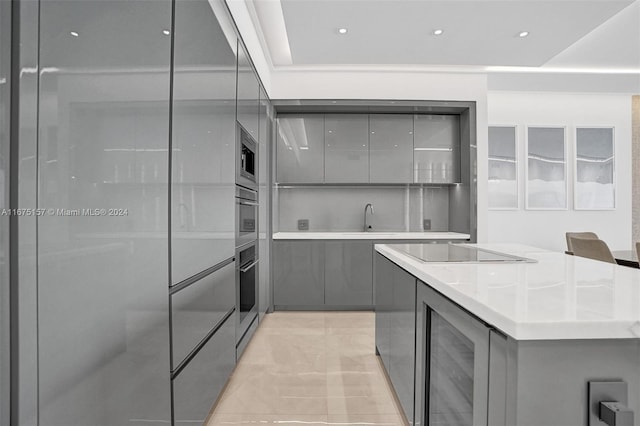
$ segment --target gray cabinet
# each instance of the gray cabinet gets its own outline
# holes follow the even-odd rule
[[[413,424],[414,414],[415,351],[416,325],[415,321],[416,291],[416,279],[377,252],[375,258],[375,304],[376,348],[393,386],[402,408],[410,424]]]
[[[461,146],[460,117],[456,115],[418,114],[287,114],[278,117],[277,166],[277,182],[283,183],[460,183],[460,153]]]
[[[367,114],[326,114],[325,119],[324,141],[325,145],[325,183],[369,183],[369,120]]]
[[[390,371],[390,342],[391,308],[393,304],[393,273],[395,266],[392,262],[376,252],[374,266],[374,299],[375,321],[375,345],[377,354],[379,355],[386,370]]]
[[[414,156],[413,160],[414,172],[414,183],[451,183],[460,182],[460,167],[459,163],[460,153],[460,128],[459,115],[414,115]]]
[[[291,307],[302,306],[320,306],[324,304],[324,241],[273,241],[273,253],[274,305]]]
[[[389,367],[389,376],[408,421],[413,424],[414,412],[415,336],[415,312],[416,290],[416,279],[401,268],[395,267],[392,274],[393,298],[389,316],[390,344]]]
[[[235,348],[235,324],[233,315],[231,315],[183,369],[177,375],[173,380],[175,426],[184,426],[203,425],[212,407],[225,385],[235,366],[236,355]]]
[[[375,263],[376,277],[375,285],[376,299],[376,347],[404,412],[411,425],[442,425],[447,424],[486,425],[489,408],[488,388],[490,375],[489,350],[491,329],[486,325],[381,255],[376,253]],[[502,358],[496,356],[492,366],[497,372],[492,375],[491,389],[499,395],[500,385],[504,392],[504,349]],[[504,415],[504,400],[493,402],[492,418],[499,422]]]
[[[370,162],[370,183],[405,183],[412,182],[413,152],[413,116],[402,114],[371,114],[369,126]]]
[[[289,115],[278,117],[277,124],[276,181],[280,183],[324,183],[324,116],[320,114],[302,114],[300,115]]]
[[[259,84],[257,76],[250,63],[248,55],[242,43],[239,40],[238,45],[237,89],[237,120],[249,133],[256,141],[258,140],[259,112]]]
[[[228,313],[234,309],[236,300],[235,269],[235,263],[231,262],[225,266],[183,289],[171,295],[172,358],[173,362],[172,368],[176,368],[187,356],[225,317]]]
[[[175,2],[174,56],[172,135],[171,202],[172,284],[176,284],[234,255],[234,240],[220,236],[234,232],[235,205],[234,200],[235,166],[235,147],[236,45],[231,46],[217,17],[206,0],[183,0]],[[142,181],[156,185],[160,183],[158,175],[166,166],[166,153],[152,152],[137,152],[136,156],[148,163],[133,167],[140,170]],[[141,121],[132,115],[132,120]],[[120,127],[113,122],[113,128]]]
[[[345,241],[326,241],[325,246],[325,304],[335,306],[372,306],[372,272],[373,254],[371,242]]]

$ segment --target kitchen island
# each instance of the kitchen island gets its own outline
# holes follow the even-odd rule
[[[590,382],[621,382],[625,395],[614,395],[617,400],[636,413],[640,407],[640,270],[514,244],[484,244],[464,245],[509,255],[504,259],[446,262],[435,262],[429,245],[418,251],[415,244],[377,244],[374,271],[376,323],[376,348],[410,424],[439,424],[562,426],[606,424],[597,420],[598,401],[588,403]],[[593,384],[591,394],[598,400],[598,384]]]

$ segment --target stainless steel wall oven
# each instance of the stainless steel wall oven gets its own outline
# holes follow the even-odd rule
[[[236,247],[252,242],[257,240],[258,207],[257,192],[240,186],[236,186]]]
[[[237,304],[236,308],[238,313],[238,329],[237,340],[240,341],[257,315],[258,307],[257,301],[258,281],[258,256],[257,243],[254,242],[236,249],[236,270],[237,294],[236,296]]]

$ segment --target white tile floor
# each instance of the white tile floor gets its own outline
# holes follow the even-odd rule
[[[405,424],[375,353],[374,343],[375,339],[374,314],[370,312],[276,312],[265,317],[248,346],[206,426],[225,425],[333,425],[400,426]]]

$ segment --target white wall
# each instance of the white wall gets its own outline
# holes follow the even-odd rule
[[[594,231],[614,250],[629,250],[632,244],[631,225],[631,96],[622,94],[598,94],[507,92],[491,91],[488,95],[488,125],[518,125],[519,173],[520,209],[513,211],[488,210],[488,242],[519,242],[553,250],[566,250],[565,232],[578,231]],[[525,195],[524,169],[525,161],[525,125],[561,125],[567,128],[568,165],[569,209],[561,211],[536,211],[524,209]],[[573,211],[573,191],[575,126],[600,126],[615,127],[616,209],[608,211]],[[480,160],[486,162],[486,150]]]

